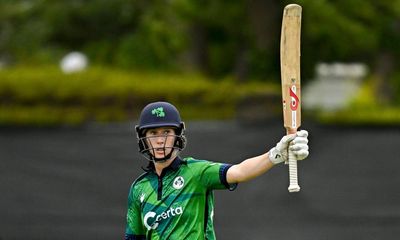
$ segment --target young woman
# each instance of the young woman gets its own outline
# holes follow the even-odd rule
[[[149,160],[149,164],[145,172],[135,180],[131,187],[128,199],[127,222],[125,236],[125,240],[142,239],[215,239],[213,223],[213,210],[214,202],[213,189],[225,189],[234,190],[238,183],[250,180],[266,172],[275,165],[287,160],[288,150],[293,151],[297,160],[304,160],[308,155],[308,132],[303,130],[292,135],[284,136],[278,144],[269,151],[261,155],[246,159],[240,163],[233,165],[189,158],[181,158],[178,153],[185,147],[186,141],[184,134],[185,126],[181,120],[179,112],[172,104],[165,102],[155,102],[149,104],[143,109],[136,129],[139,147],[139,151]]]

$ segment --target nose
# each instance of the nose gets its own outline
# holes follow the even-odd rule
[[[160,135],[156,137],[156,143],[159,144],[164,144],[166,137],[167,136],[165,136]]]

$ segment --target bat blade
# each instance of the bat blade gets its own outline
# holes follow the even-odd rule
[[[296,4],[289,4],[284,8],[282,21],[281,38],[280,49],[282,94],[283,114],[284,126],[288,134],[296,133],[301,124],[301,104],[300,71],[300,48],[301,26],[302,7]],[[294,157],[293,153],[289,152],[289,176],[290,184],[288,188],[289,192],[296,192],[300,191],[300,186],[298,185],[297,162]]]

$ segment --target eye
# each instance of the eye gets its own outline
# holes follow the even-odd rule
[[[153,136],[157,134],[155,130],[149,130],[147,133],[148,135]]]
[[[170,129],[166,129],[165,131],[164,129],[164,135],[168,135],[171,134],[171,130]]]

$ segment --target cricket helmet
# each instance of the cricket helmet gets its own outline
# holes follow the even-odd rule
[[[141,113],[139,120],[139,124],[135,126],[138,142],[139,148],[139,152],[143,154],[147,159],[157,161],[164,161],[170,158],[175,150],[182,151],[185,147],[186,143],[186,139],[184,135],[185,127],[184,123],[181,119],[179,112],[175,106],[170,103],[161,101],[151,103],[144,107]],[[174,145],[172,151],[163,158],[161,159],[154,157],[154,150],[153,146],[150,146],[148,140],[145,135],[147,130],[150,129],[159,128],[160,127],[170,127],[174,128],[175,132],[175,140]]]

